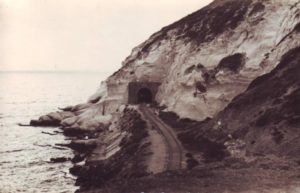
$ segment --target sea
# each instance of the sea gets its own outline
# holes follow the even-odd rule
[[[31,119],[36,119],[40,116],[58,110],[58,107],[64,107],[86,102],[88,98],[96,91],[102,81],[107,77],[104,73],[92,72],[0,72],[0,193],[15,193],[19,192],[34,193],[40,193],[44,192],[51,193],[70,193],[75,191],[78,187],[75,186],[75,177],[69,173],[69,169],[72,165],[71,162],[57,163],[51,163],[49,159],[60,157],[68,157],[72,158],[73,154],[72,150],[65,148],[57,148],[55,144],[62,143],[68,143],[70,139],[62,135],[59,128],[29,127],[19,126],[19,124],[28,124]]]

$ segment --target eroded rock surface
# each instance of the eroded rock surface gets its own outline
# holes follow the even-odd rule
[[[104,82],[101,87],[91,100],[101,96],[97,103],[105,107],[107,113],[115,111],[119,105],[128,101],[127,94],[127,87],[130,81],[158,82],[162,83],[158,92],[156,99],[159,104],[166,107],[171,111],[176,112],[180,117],[201,120],[212,117],[222,110],[234,97],[246,90],[251,81],[259,76],[269,72],[278,64],[283,54],[300,45],[300,35],[298,31],[300,2],[296,0],[267,0],[263,1],[253,0],[228,0],[224,1],[215,1],[210,5],[166,27],[154,34],[145,42],[133,49],[132,54],[126,58],[121,68]],[[206,91],[204,95],[194,94],[199,81],[205,87]]]

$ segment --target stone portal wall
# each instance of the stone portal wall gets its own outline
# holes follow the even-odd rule
[[[161,83],[157,82],[130,82],[128,85],[128,104],[138,104],[138,93],[140,89],[145,88],[149,89],[151,92],[153,98],[152,99],[153,102],[155,102],[155,98],[158,91],[158,89]]]

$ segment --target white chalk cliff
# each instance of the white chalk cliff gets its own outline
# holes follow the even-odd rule
[[[129,82],[136,81],[153,81],[162,83],[156,98],[158,104],[166,106],[168,110],[176,112],[179,116],[199,120],[213,116],[221,110],[236,96],[245,90],[251,81],[263,74],[270,72],[278,63],[281,56],[289,50],[300,45],[299,23],[300,19],[300,2],[296,0],[217,0],[211,4],[152,35],[148,40],[136,47],[123,63],[121,68],[103,83],[97,93],[92,96],[91,100],[101,97],[97,104],[105,104],[107,114],[116,110],[118,106],[127,102],[127,87]],[[204,95],[194,95],[198,81],[208,89]]]
[[[104,81],[96,93],[90,97],[89,103],[76,106],[72,108],[72,112],[76,112],[71,116],[62,116],[59,120],[64,127],[87,129],[99,128],[99,122],[110,123],[112,119],[110,115],[128,101],[128,83],[138,81],[162,82],[155,100],[162,106],[166,106],[167,110],[176,112],[180,117],[201,120],[215,115],[226,107],[234,97],[242,93],[255,78],[269,72],[275,68],[284,53],[300,45],[300,0],[217,0],[209,5],[166,27],[154,34],[147,40],[132,50],[131,55],[126,58],[120,69]],[[199,83],[207,89],[205,93],[194,95]]]

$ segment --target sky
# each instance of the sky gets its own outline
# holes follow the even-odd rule
[[[151,34],[210,3],[213,0],[85,0],[0,0],[0,71],[99,71],[111,73],[121,67],[121,62],[130,54],[132,49],[150,37]]]

